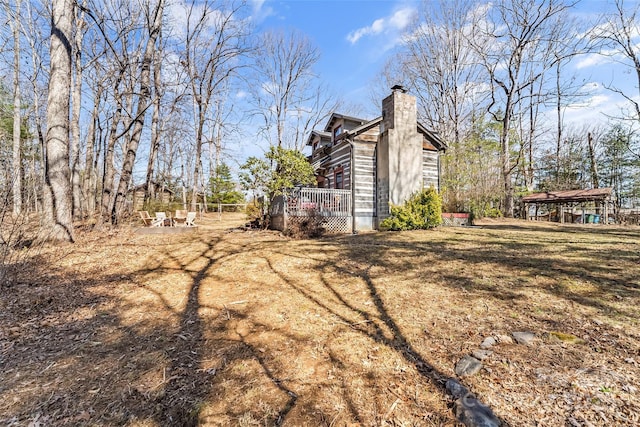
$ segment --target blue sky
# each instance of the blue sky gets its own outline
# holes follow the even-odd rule
[[[254,13],[259,29],[276,28],[290,29],[295,28],[307,34],[319,48],[322,56],[316,70],[323,80],[346,99],[365,104],[369,103],[369,83],[380,70],[392,49],[396,46],[403,31],[410,23],[420,4],[418,1],[361,0],[339,1],[298,0],[294,1],[253,1]]]
[[[369,92],[370,83],[383,66],[402,34],[422,5],[421,1],[409,0],[350,0],[346,1],[292,0],[254,0],[252,4],[254,9],[254,17],[259,29],[276,28],[295,28],[307,34],[318,46],[322,55],[316,70],[320,77],[347,100],[363,105],[366,111],[373,112]],[[565,118],[569,123],[595,122],[607,122],[606,114],[613,115],[618,114],[622,99],[606,89],[602,85],[614,82],[625,87],[631,84],[629,74],[616,62],[598,55],[581,56],[573,61],[570,68],[576,75],[576,81],[583,83],[588,95],[566,111]],[[574,13],[584,18],[594,19],[598,15],[612,10],[612,2],[604,0],[583,0]],[[352,112],[343,110],[346,115]]]

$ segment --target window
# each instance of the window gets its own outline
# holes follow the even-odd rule
[[[342,125],[340,125],[335,128],[334,127],[333,134],[333,138],[334,144],[337,140],[337,138],[342,132]]]
[[[344,188],[343,175],[343,169],[344,168],[340,167],[334,170],[334,188],[337,189],[342,189]]]
[[[315,152],[317,150],[318,146],[318,141],[315,141],[313,144],[312,151]]]

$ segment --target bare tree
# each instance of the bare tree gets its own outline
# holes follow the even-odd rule
[[[163,87],[161,75],[161,68],[163,51],[162,42],[160,42],[158,47],[154,53],[153,70],[154,81],[153,86],[154,90],[152,119],[151,124],[151,136],[147,169],[144,202],[146,204],[155,197],[155,183],[153,179],[155,166],[157,159],[160,142],[160,116],[161,100],[163,93]]]
[[[97,164],[99,156],[99,152],[98,148],[99,140],[98,134],[100,127],[100,105],[103,99],[103,95],[105,88],[104,76],[101,75],[101,69],[96,63],[93,69],[95,78],[92,86],[94,93],[93,107],[88,129],[87,134],[87,140],[85,156],[84,177],[82,185],[82,190],[85,200],[84,204],[88,215],[92,216],[95,212],[97,200],[97,184],[98,180],[97,173]]]
[[[472,170],[468,162],[473,161],[468,150],[462,145],[471,140],[471,135],[474,131],[473,114],[477,115],[481,105],[486,98],[486,93],[478,89],[482,81],[481,68],[475,52],[467,41],[471,28],[470,16],[476,6],[472,0],[456,0],[452,1],[425,4],[420,18],[404,38],[404,48],[397,62],[402,66],[399,76],[410,89],[419,98],[419,112],[421,120],[432,129],[438,132],[440,136],[449,146],[448,152],[443,162],[444,184],[446,191],[447,202],[455,209],[464,209],[462,195],[467,177],[460,176]]]
[[[96,124],[104,123],[107,129],[104,146],[99,224],[108,223],[116,224],[124,211],[126,194],[131,181],[131,176],[147,110],[153,104],[149,102],[151,65],[154,47],[162,17],[164,0],[146,4],[145,8],[139,8],[127,1],[114,0],[97,4],[91,1],[83,10],[93,24],[94,31],[92,42],[93,56],[88,62],[95,69],[98,76],[103,74],[106,78],[103,84],[105,110],[105,118],[98,120]],[[120,168],[116,165],[121,161]]]
[[[500,155],[504,192],[503,208],[505,215],[512,217],[514,213],[514,186],[512,175],[521,157],[512,160],[512,126],[517,106],[522,101],[527,89],[537,81],[557,63],[558,58],[553,55],[553,46],[559,42],[554,29],[564,18],[568,9],[573,5],[557,0],[501,0],[492,5],[486,5],[486,15],[478,11],[475,16],[474,33],[469,39],[489,76],[491,85],[491,101],[488,109],[493,118],[501,124],[500,137]]]
[[[603,18],[603,22],[595,28],[592,34],[592,38],[599,50],[601,55],[609,56],[621,67],[627,70],[635,80],[634,91],[630,92],[621,88],[613,83],[606,85],[607,89],[620,95],[625,99],[630,107],[631,111],[624,113],[622,118],[640,124],[640,102],[637,98],[640,94],[640,45],[637,38],[640,33],[640,3],[634,2],[630,7],[626,6],[624,0],[615,0],[615,12]]]
[[[74,240],[70,178],[69,155],[69,118],[70,106],[69,102],[71,85],[71,47],[69,43],[71,39],[73,26],[73,4],[71,0],[52,0],[52,10],[50,52],[51,72],[50,70],[47,110],[46,153],[46,172],[47,184],[50,188],[53,198],[53,211],[49,219],[53,239],[70,241]]]
[[[161,26],[164,7],[164,0],[158,0],[157,4],[148,16],[148,37],[140,66],[139,83],[139,95],[137,101],[137,110],[133,122],[132,133],[127,145],[125,156],[112,212],[112,220],[115,224],[125,211],[126,195],[130,182],[139,143],[144,125],[144,119],[146,111],[149,108],[151,68],[156,41],[159,35]]]
[[[116,103],[115,109],[111,118],[109,128],[103,161],[102,192],[100,206],[100,223],[111,222],[111,215],[114,197],[113,196],[113,190],[115,174],[115,169],[114,160],[116,143],[119,137],[118,132],[118,127],[121,121],[123,108],[121,96],[121,81],[123,80],[127,65],[121,62],[117,75],[112,84],[113,93],[112,95]]]
[[[481,72],[475,52],[467,42],[471,30],[469,17],[475,5],[471,0],[454,0],[425,6],[421,19],[413,30],[405,38],[406,54],[403,59],[404,69],[409,80],[408,84],[421,99],[422,115],[427,125],[439,132],[441,138],[454,147],[460,143],[465,126],[469,130],[470,117],[487,95],[477,89],[481,79]]]
[[[21,49],[20,44],[21,33],[20,29],[21,21],[21,0],[16,0],[12,6],[9,1],[3,3],[12,35],[13,41],[13,126],[12,137],[13,141],[12,148],[12,179],[13,211],[15,215],[19,215],[22,210],[22,175],[23,173],[21,151],[22,150],[21,141],[22,120],[21,113],[20,74],[21,73],[20,60]]]
[[[73,213],[74,219],[79,219],[83,216],[82,207],[82,195],[80,161],[80,123],[82,80],[83,73],[82,54],[82,48],[84,33],[86,29],[86,24],[84,18],[84,11],[80,8],[74,8],[75,14],[74,19],[75,23],[74,30],[74,35],[72,41],[73,62],[72,89],[72,113],[70,129],[71,133],[71,163],[72,183],[73,205]],[[86,5],[86,0],[84,0],[84,4]]]
[[[32,111],[36,137],[38,142],[38,157],[46,160],[46,149],[44,123],[43,123],[46,113],[42,111],[45,104],[46,87],[48,78],[42,58],[46,56],[45,37],[41,32],[41,24],[45,19],[43,10],[34,10],[32,2],[28,1],[24,4],[27,16],[24,34],[30,50],[31,68],[28,78],[32,95]],[[34,165],[32,183],[34,194],[34,209],[38,211],[38,196],[41,196],[42,211],[49,214],[45,217],[51,217],[53,210],[53,201],[50,187],[46,184],[46,167],[41,167],[37,172]]]
[[[182,63],[188,73],[190,93],[193,104],[193,116],[195,127],[195,155],[193,169],[193,184],[191,196],[191,209],[195,210],[198,197],[202,190],[202,153],[208,126],[212,126],[212,97],[216,94],[220,96],[228,96],[223,92],[228,86],[227,82],[244,64],[241,58],[250,51],[247,44],[248,28],[246,22],[238,18],[244,7],[242,3],[215,8],[211,1],[199,2],[194,1],[187,7],[186,34]]]
[[[331,98],[327,90],[319,84],[313,69],[319,59],[319,53],[317,49],[305,35],[294,31],[288,33],[273,31],[264,34],[261,47],[256,57],[251,87],[251,92],[256,113],[262,120],[261,132],[272,146],[301,150],[304,146],[306,135],[335,109],[339,102]]]

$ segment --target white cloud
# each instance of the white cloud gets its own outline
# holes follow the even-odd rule
[[[259,23],[263,21],[270,16],[274,15],[275,13],[272,7],[268,6],[265,6],[266,0],[251,0],[250,2],[252,6],[252,18],[251,18],[254,22]]]
[[[415,9],[411,8],[404,8],[397,11],[393,14],[389,20],[390,25],[395,28],[399,30],[404,30],[412,21],[416,13]]]
[[[363,36],[393,33],[399,33],[406,29],[412,21],[417,12],[414,7],[404,7],[396,10],[392,15],[375,20],[371,25],[354,30],[349,33],[346,38],[351,44],[356,44]]]
[[[219,24],[227,19],[228,11],[220,10],[207,7],[203,4],[188,4],[183,0],[179,0],[174,2],[169,2],[167,15],[169,20],[169,24],[172,31],[173,36],[184,39],[189,24],[191,28],[195,27],[204,14],[206,16],[204,30],[210,34],[214,34],[219,26]]]
[[[612,102],[611,97],[605,94],[596,94],[581,102],[577,102],[567,106],[567,109],[571,109],[576,110],[588,108],[593,109],[609,105]]]
[[[604,63],[608,62],[607,58],[599,54],[593,53],[583,57],[578,61],[576,63],[575,67],[578,69],[583,69],[592,67],[600,65]]]

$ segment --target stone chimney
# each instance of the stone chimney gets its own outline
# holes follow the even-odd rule
[[[377,150],[377,203],[378,222],[389,216],[389,204],[398,205],[402,204],[414,193],[421,190],[423,186],[422,169],[422,137],[417,130],[417,115],[416,98],[406,93],[405,89],[399,85],[391,87],[392,93],[382,101],[382,120]]]

